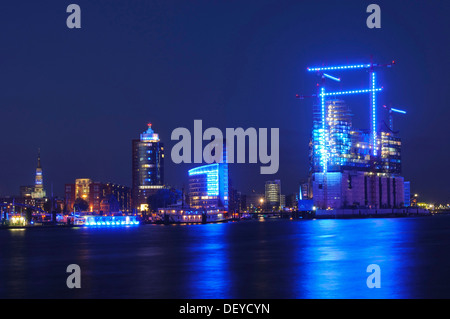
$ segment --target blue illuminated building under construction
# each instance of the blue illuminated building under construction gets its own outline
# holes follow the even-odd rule
[[[376,72],[385,67],[390,67],[395,63],[381,65],[373,63],[341,66],[308,68],[308,72],[315,72],[322,80],[317,86],[317,93],[311,96],[315,98],[316,102],[313,109],[313,123],[310,147],[310,166],[309,183],[310,195],[313,199],[315,208],[323,209],[369,208],[374,209],[401,208],[406,206],[410,199],[405,200],[404,180],[401,174],[401,139],[393,128],[393,113],[407,113],[401,110],[384,106],[389,112],[389,125],[379,122],[380,114],[380,108],[377,102],[377,96],[383,88],[377,84]],[[352,126],[352,111],[343,99],[344,95],[365,94],[369,95],[370,119],[370,129],[358,129]],[[329,85],[325,85],[325,81],[342,81],[336,74],[346,71],[369,71],[368,88],[337,91],[331,90]]]

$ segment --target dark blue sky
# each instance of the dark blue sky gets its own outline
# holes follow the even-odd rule
[[[48,191],[52,182],[55,194],[63,195],[63,185],[82,177],[131,185],[131,140],[138,137],[150,121],[166,145],[166,183],[179,187],[186,182],[187,165],[174,165],[170,159],[170,151],[175,142],[170,141],[171,131],[179,126],[193,129],[193,119],[202,119],[205,127],[276,127],[280,128],[280,169],[277,175],[259,175],[259,165],[234,164],[230,168],[233,185],[245,193],[253,189],[262,193],[265,180],[281,179],[283,194],[297,191],[299,181],[306,177],[308,166],[308,144],[311,127],[311,101],[294,99],[296,93],[313,93],[316,78],[305,71],[307,66],[368,62],[371,54],[376,62],[385,63],[395,59],[396,66],[379,74],[385,91],[379,95],[380,103],[389,103],[407,110],[408,114],[395,121],[403,139],[403,174],[422,199],[433,201],[450,201],[449,165],[450,161],[449,139],[450,127],[449,57],[450,3],[446,1],[169,1],[18,1],[3,2],[0,12],[0,118],[0,195],[19,194],[19,185],[33,184],[37,147],[41,148],[45,185]],[[368,109],[368,96],[361,96],[347,100],[354,111],[357,127],[368,127],[369,121],[364,112]],[[81,6],[82,29],[68,29],[66,8],[71,2]],[[366,8],[372,2],[381,6],[381,29],[368,29]],[[366,87],[365,79],[352,79],[349,87]]]

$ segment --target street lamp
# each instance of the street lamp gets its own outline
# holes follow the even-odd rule
[[[259,200],[260,204],[260,210],[263,211],[264,209],[263,210],[264,204],[264,200],[265,202],[264,198],[260,198]]]

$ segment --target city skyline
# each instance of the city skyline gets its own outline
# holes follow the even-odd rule
[[[229,170],[233,186],[244,193],[263,192],[265,181],[280,179],[286,194],[298,191],[298,184],[307,178],[309,162],[307,154],[311,128],[312,103],[295,100],[295,94],[314,91],[314,83],[305,73],[306,67],[312,65],[332,65],[354,61],[367,61],[372,53],[376,61],[398,61],[393,70],[382,75],[385,92],[379,102],[379,113],[383,104],[408,110],[407,115],[395,121],[403,142],[402,168],[411,184],[411,191],[420,195],[426,201],[443,203],[449,201],[445,165],[450,155],[445,146],[449,131],[445,122],[449,111],[445,106],[449,93],[445,90],[446,82],[441,80],[449,66],[437,62],[445,60],[449,43],[440,41],[447,23],[439,6],[413,3],[407,7],[382,1],[383,25],[380,30],[353,27],[365,23],[367,4],[355,5],[329,3],[323,7],[313,3],[299,4],[288,2],[275,6],[274,2],[264,1],[257,4],[243,4],[239,13],[225,3],[187,6],[181,3],[162,4],[160,8],[142,4],[128,6],[124,15],[116,16],[111,13],[123,8],[121,4],[102,5],[80,2],[83,12],[83,27],[79,30],[70,30],[57,27],[67,14],[53,3],[46,14],[36,3],[24,9],[13,3],[8,4],[9,11],[20,12],[20,18],[5,15],[2,21],[14,31],[3,34],[3,75],[1,81],[4,93],[0,100],[4,117],[10,119],[1,126],[4,154],[0,159],[1,171],[0,196],[19,194],[19,186],[33,184],[36,149],[41,149],[45,188],[48,194],[51,183],[55,194],[63,196],[64,184],[84,176],[98,180],[131,186],[131,140],[137,138],[148,121],[153,122],[169,153],[176,141],[170,141],[170,133],[177,127],[191,127],[194,119],[203,119],[205,126],[226,127],[280,127],[280,171],[267,177],[259,174],[258,164],[231,164]],[[188,184],[187,171],[195,165],[175,164],[168,159],[165,164],[165,182],[179,188]],[[367,97],[352,97],[345,101],[357,113],[367,106]],[[321,18],[322,23],[309,35],[303,27]],[[336,25],[332,20],[344,13],[353,18]],[[359,78],[351,79],[357,88],[366,86]],[[225,20],[237,21],[226,29],[220,27]],[[421,19],[438,22],[417,24],[418,13]],[[417,45],[428,48],[426,52],[416,50]],[[357,127],[368,128],[368,123],[358,123]],[[323,41],[326,37],[329,50],[325,51]],[[41,25],[37,30],[29,29],[32,24]],[[403,28],[393,28],[401,20]],[[167,21],[162,28],[160,19]],[[89,52],[83,49],[88,44]]]
[[[8,302],[14,299],[57,299],[142,299],[153,310],[162,311],[169,317],[238,315],[277,316],[299,312],[304,300],[414,299],[449,298],[450,196],[449,104],[450,2],[445,0],[425,1],[248,0],[242,1],[181,0],[7,1],[2,2],[0,45],[0,297]]]

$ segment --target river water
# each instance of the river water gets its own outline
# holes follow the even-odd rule
[[[127,228],[43,228],[16,230],[0,229],[0,298],[223,298],[450,298],[450,215],[414,218],[326,220],[267,220],[198,225],[144,225]],[[68,264],[78,264],[81,270],[81,288],[69,289],[65,282],[69,275],[66,271]],[[366,268],[373,263],[380,267],[380,288],[368,288],[366,281],[370,274]]]

